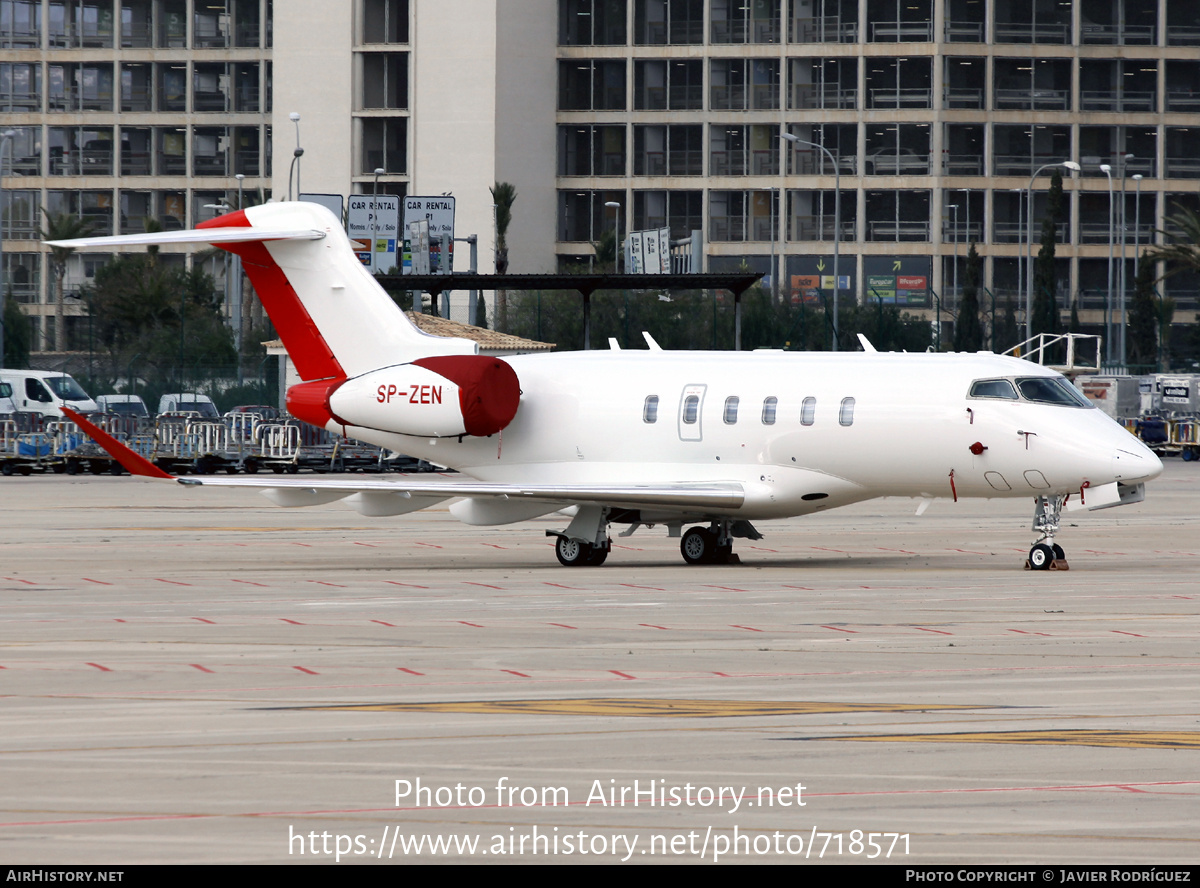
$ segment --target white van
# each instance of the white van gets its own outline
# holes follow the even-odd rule
[[[17,411],[39,414],[47,418],[57,418],[62,416],[61,407],[67,406],[81,413],[92,413],[97,411],[97,405],[70,375],[55,371],[0,369],[0,381],[9,383],[12,388],[12,398]]]
[[[136,395],[128,395],[113,394],[109,395],[102,395],[95,398],[100,412],[136,417],[140,419],[148,419],[149,415],[148,410],[142,398]]]
[[[13,390],[11,383],[0,380],[0,414],[10,414],[15,412],[16,408],[12,398]]]
[[[205,419],[219,419],[220,415],[212,399],[206,395],[190,392],[168,393],[161,396],[158,408],[158,414],[187,412],[196,413]]]

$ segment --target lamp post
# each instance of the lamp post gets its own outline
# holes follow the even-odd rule
[[[6,283],[8,276],[4,273],[3,256],[3,245],[4,231],[3,220],[4,212],[3,189],[4,155],[6,145],[11,150],[11,141],[17,131],[10,129],[0,133],[0,369],[4,366],[5,353],[4,348],[4,341],[5,327],[4,316],[6,307],[7,289]]]
[[[609,201],[604,204],[606,208],[610,208],[615,210],[614,217],[615,230],[614,235],[615,257],[614,255],[614,272],[618,274],[621,273],[621,262],[622,246],[620,238],[620,210],[621,206],[620,202],[614,201]]]
[[[300,114],[297,112],[291,112],[288,117],[295,125],[297,144],[293,154],[293,159],[289,173],[288,194],[288,199],[292,200],[292,173],[295,172],[296,190],[296,198],[298,199],[301,192],[300,175],[300,159],[304,153],[303,149],[300,145],[300,133],[299,128]]]
[[[234,282],[234,300],[233,298],[235,343],[237,351],[238,385],[242,384],[243,318],[243,297],[242,264],[240,255],[235,253],[232,258],[232,275]],[[244,211],[244,174],[239,173],[235,175],[238,185],[238,198],[237,207],[238,211]]]
[[[958,261],[957,263],[958,251],[957,247],[958,241],[958,229],[957,216],[958,204],[949,204],[946,208],[953,211],[954,254],[953,261],[953,290],[956,299],[958,292]]]
[[[1118,339],[1118,359],[1120,364],[1125,364],[1126,348],[1126,338],[1125,334],[1126,318],[1126,281],[1127,273],[1126,262],[1127,222],[1126,199],[1126,175],[1128,161],[1134,159],[1135,155],[1131,153],[1126,153],[1119,155],[1120,165],[1120,174],[1122,185],[1122,201],[1120,211],[1120,239],[1121,261],[1119,280],[1120,325]]]
[[[370,248],[371,266],[372,273],[376,273],[378,218],[377,198],[378,192],[378,179],[385,171],[381,166],[373,170],[374,181],[371,210],[372,226],[372,235]]]
[[[1033,198],[1032,191],[1033,184],[1039,174],[1044,170],[1054,167],[1062,167],[1074,172],[1081,171],[1080,163],[1069,161],[1047,163],[1039,167],[1031,177],[1027,192],[1027,226],[1026,231],[1027,243],[1026,294],[1025,302],[1026,320],[1025,337],[1027,341],[1032,338],[1033,270],[1032,243]]]
[[[840,221],[840,166],[837,158],[823,145],[800,138],[788,132],[782,132],[782,138],[795,145],[807,145],[821,150],[829,159],[833,167],[835,175],[834,242],[833,273],[833,315],[832,328],[833,334],[832,351],[838,351],[838,307],[840,286],[839,269]]]
[[[1110,364],[1113,356],[1112,341],[1113,282],[1113,261],[1114,221],[1113,188],[1111,172],[1111,166],[1107,164],[1101,164],[1100,169],[1108,179],[1109,201],[1109,237],[1108,281],[1105,316],[1105,343],[1106,359]]]

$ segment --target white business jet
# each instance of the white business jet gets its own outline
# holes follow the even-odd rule
[[[357,259],[336,216],[313,203],[276,203],[227,214],[188,231],[74,240],[63,245],[113,248],[137,244],[209,243],[238,254],[303,380],[286,393],[290,413],[310,424],[459,470],[461,477],[179,478],[186,485],[258,487],[279,506],[305,506],[343,500],[366,516],[399,515],[451,499],[450,513],[469,525],[502,525],[566,510],[572,520],[557,536],[556,554],[562,565],[600,565],[610,553],[609,525],[624,525],[623,537],[642,527],[665,525],[689,565],[728,561],[735,538],[761,538],[752,522],[808,514],[878,497],[893,496],[933,499],[1029,497],[1035,499],[1034,542],[1026,566],[1041,570],[1068,566],[1056,539],[1062,507],[1094,509],[1141,501],[1145,482],[1161,474],[1162,464],[1140,441],[1091,405],[1064,377],[1040,365],[993,354],[904,354],[875,352],[841,353],[663,351],[647,336],[648,350],[613,350],[498,357],[481,356],[472,341],[431,336],[416,329]],[[172,478],[74,413],[77,421],[136,474]]]

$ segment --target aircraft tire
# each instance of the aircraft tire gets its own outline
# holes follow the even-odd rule
[[[590,565],[593,556],[594,546],[579,540],[561,536],[557,540],[555,547],[556,556],[562,565],[570,567]]]
[[[680,548],[682,556],[687,564],[692,565],[711,563],[717,551],[716,536],[703,527],[693,527],[686,532],[681,539]]]
[[[1065,553],[1061,546],[1054,544],[1052,548],[1054,555],[1055,560],[1065,560]]]
[[[1032,570],[1049,570],[1051,562],[1056,557],[1052,548],[1044,544],[1037,544],[1031,548],[1029,555],[1029,563]]]
[[[609,552],[609,547],[591,546],[592,551],[586,563],[589,566],[601,566],[607,559]]]

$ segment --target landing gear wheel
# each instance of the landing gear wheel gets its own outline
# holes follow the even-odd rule
[[[682,536],[680,547],[681,553],[686,563],[691,565],[711,563],[714,559],[718,550],[716,535],[703,527],[693,527]]]
[[[1053,544],[1052,548],[1055,560],[1059,560],[1060,561],[1065,560],[1065,553],[1061,546],[1057,544]]]
[[[1029,562],[1031,570],[1049,570],[1051,563],[1057,555],[1052,548],[1044,544],[1037,544],[1031,548],[1029,555]]]
[[[587,566],[601,566],[607,559],[609,552],[609,547],[592,546],[590,555],[586,562]]]
[[[559,563],[566,567],[590,565],[596,563],[591,560],[594,556],[594,546],[579,540],[563,536],[559,536],[556,543],[555,550]]]

